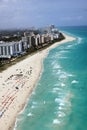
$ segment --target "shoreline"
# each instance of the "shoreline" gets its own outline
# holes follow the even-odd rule
[[[44,50],[40,51],[37,53],[31,56],[29,56],[25,59],[22,61],[21,61],[10,67],[6,70],[1,73],[0,74],[0,81],[1,79],[0,86],[0,112],[4,111],[2,117],[0,117],[0,129],[3,130],[13,130],[14,125],[17,117],[20,112],[22,112],[25,108],[25,104],[29,101],[29,97],[30,97],[38,82],[42,74],[43,70],[43,62],[46,57],[47,56],[49,51],[54,48],[61,44],[75,40],[76,38],[69,36],[65,34],[63,34],[65,37],[65,39],[59,42],[57,42],[52,45]]]

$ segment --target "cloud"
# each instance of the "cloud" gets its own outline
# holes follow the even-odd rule
[[[6,3],[16,2],[16,0],[0,0],[0,4],[8,4]]]
[[[72,23],[72,20],[76,25],[76,20],[78,25],[78,21],[82,21],[82,20],[84,17],[86,22],[87,21],[86,14],[83,10],[86,9],[87,12],[86,6],[85,8],[87,2],[86,2],[87,0],[80,0],[79,4],[78,3],[79,0],[73,0],[72,2],[69,0],[50,0],[0,0],[0,28],[3,27],[13,27],[11,26],[19,27],[20,25],[23,26],[25,25],[26,26],[39,25],[37,26],[41,25],[53,23],[53,24],[57,23],[62,24]],[[85,4],[83,4],[84,2],[82,1],[85,1]],[[84,15],[85,13],[85,17]]]

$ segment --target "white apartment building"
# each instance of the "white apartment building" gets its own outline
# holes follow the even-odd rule
[[[59,34],[53,34],[53,38],[56,39],[60,38],[59,37]]]
[[[44,40],[44,35],[45,34],[41,35],[40,40],[42,45],[45,41]]]
[[[0,58],[10,58],[10,57],[22,52],[23,50],[23,44],[20,40],[20,42],[7,42],[9,43],[5,42],[1,42],[0,45]]]
[[[28,47],[28,43],[27,45],[28,41],[28,40],[26,36],[24,36],[23,38],[22,36],[22,41],[24,44],[24,49],[27,49]]]
[[[35,36],[35,42],[36,46],[40,45],[41,43],[40,35],[39,34]]]

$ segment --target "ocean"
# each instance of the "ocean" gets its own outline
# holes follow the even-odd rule
[[[36,86],[36,87],[29,100],[24,110],[18,115],[14,130],[87,130],[87,27],[85,26],[80,26],[78,27],[60,27],[59,29],[68,34],[72,36],[76,37],[76,40],[71,42],[65,43],[51,50],[48,55],[45,59],[43,63],[43,70],[42,75]]]

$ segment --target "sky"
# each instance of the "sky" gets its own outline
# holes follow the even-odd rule
[[[0,0],[0,29],[23,28],[27,28],[32,26],[39,27],[47,26],[53,24],[59,26],[68,26],[87,25],[87,0]]]

